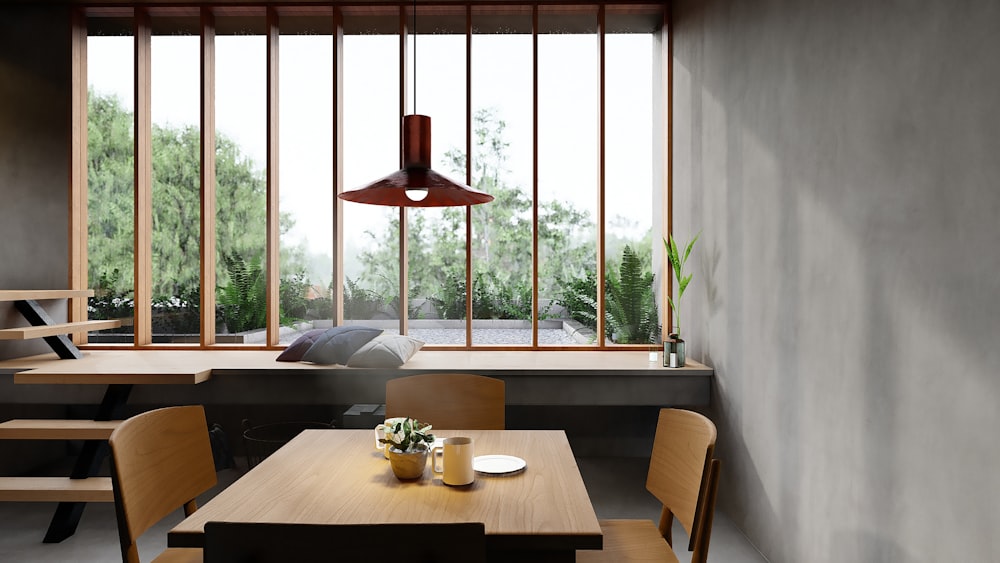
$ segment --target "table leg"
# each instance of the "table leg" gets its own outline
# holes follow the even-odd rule
[[[60,502],[52,519],[43,541],[45,543],[58,543],[74,534],[86,504],[82,502]],[[84,444],[69,478],[78,479],[95,476],[108,452],[107,442],[102,440],[88,440]],[[94,420],[107,421],[121,417],[132,388],[132,384],[111,384],[107,388]]]

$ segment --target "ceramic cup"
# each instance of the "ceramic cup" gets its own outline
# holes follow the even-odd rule
[[[385,438],[387,430],[391,429],[396,424],[405,420],[405,417],[396,417],[387,419],[383,423],[376,426],[374,430],[375,434],[375,448],[382,451],[385,458],[389,460],[389,448],[378,440]]]
[[[442,475],[442,480],[445,484],[458,486],[471,484],[474,480],[473,457],[474,459],[473,439],[468,437],[452,437],[444,439],[443,445],[434,447],[432,451],[434,473]]]

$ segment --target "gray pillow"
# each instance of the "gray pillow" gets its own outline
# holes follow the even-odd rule
[[[318,364],[346,364],[349,359],[356,351],[383,332],[382,330],[363,326],[341,326],[328,329],[316,339],[315,343],[303,355],[302,360]]]
[[[318,337],[324,333],[326,329],[313,329],[304,333],[289,345],[286,348],[276,359],[276,361],[296,362],[301,360],[303,356],[315,342]]]
[[[350,367],[389,368],[400,367],[409,359],[423,346],[424,342],[408,336],[389,334],[384,334],[372,339],[351,356],[347,364]]]

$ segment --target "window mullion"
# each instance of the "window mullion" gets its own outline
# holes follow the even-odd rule
[[[532,347],[538,348],[538,211],[539,183],[538,150],[539,110],[538,69],[539,65],[538,56],[538,32],[539,26],[538,7],[536,3],[532,8],[532,62],[533,118],[532,195],[532,316],[531,322],[532,329]]]
[[[201,12],[201,74],[200,78],[201,118],[201,153],[200,188],[201,192],[200,273],[200,329],[202,346],[213,346],[216,341],[215,303],[216,271],[217,258],[216,245],[216,173],[215,148],[216,144],[215,123],[215,17],[210,7],[202,7]]]
[[[466,8],[466,117],[465,146],[466,162],[465,179],[466,185],[472,186],[472,27],[472,8],[470,3]],[[472,206],[466,206],[465,241],[466,245],[465,294],[466,301],[465,348],[471,348],[473,343],[472,323],[473,315],[472,290],[472,227],[473,215]]]
[[[406,334],[408,330],[408,247],[407,208],[402,205],[399,209],[399,279],[398,296],[399,334]],[[402,121],[406,112],[407,94],[407,63],[408,59],[407,40],[410,31],[408,26],[405,7],[400,4],[399,11],[400,24],[399,31],[399,137],[398,143],[399,149],[399,167],[403,166],[402,150],[403,134]]]
[[[71,141],[70,210],[70,241],[68,270],[69,276],[69,289],[87,289],[88,201],[88,159],[87,146],[88,132],[87,41],[87,26],[84,11],[74,7],[71,21],[72,79],[71,94],[73,135]],[[69,322],[88,320],[87,300],[83,297],[70,300],[68,315]],[[72,335],[73,342],[78,345],[86,343],[88,338],[86,333]]]
[[[279,318],[280,255],[279,250],[280,237],[279,212],[279,148],[278,144],[279,126],[278,104],[279,80],[278,68],[279,52],[279,24],[277,10],[271,5],[266,12],[267,40],[267,122],[266,206],[267,222],[266,245],[266,319],[267,345],[274,346],[278,344],[280,331]]]
[[[145,8],[138,7],[135,12],[134,101],[134,294],[134,346],[142,346],[152,344],[151,323],[152,261],[152,180],[151,69],[151,25],[149,13]]]
[[[333,94],[333,161],[334,165],[333,176],[334,185],[333,210],[333,242],[334,256],[332,278],[332,286],[333,317],[335,325],[340,326],[344,320],[344,231],[343,202],[338,196],[344,190],[343,173],[343,50],[344,43],[343,12],[336,5],[333,9]]]
[[[605,317],[605,265],[606,261],[605,252],[606,217],[605,202],[605,28],[605,6],[601,5],[598,10],[598,152],[598,183],[596,260],[597,276],[597,289],[595,297],[597,305],[597,335],[599,347],[606,346],[604,321]]]

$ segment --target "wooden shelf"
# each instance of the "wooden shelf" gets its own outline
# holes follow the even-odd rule
[[[90,320],[84,321],[34,326],[0,329],[0,340],[22,340],[93,331],[120,327],[122,323],[118,320]]]
[[[0,423],[0,439],[64,440],[107,440],[114,429],[119,425],[122,421],[105,421],[58,419],[16,419]]]
[[[91,289],[83,290],[0,290],[0,301],[36,300],[55,299],[84,298],[92,297],[95,292]]]
[[[84,479],[73,479],[66,477],[0,477],[0,501],[31,502],[114,502],[112,483],[110,477],[92,477]]]

